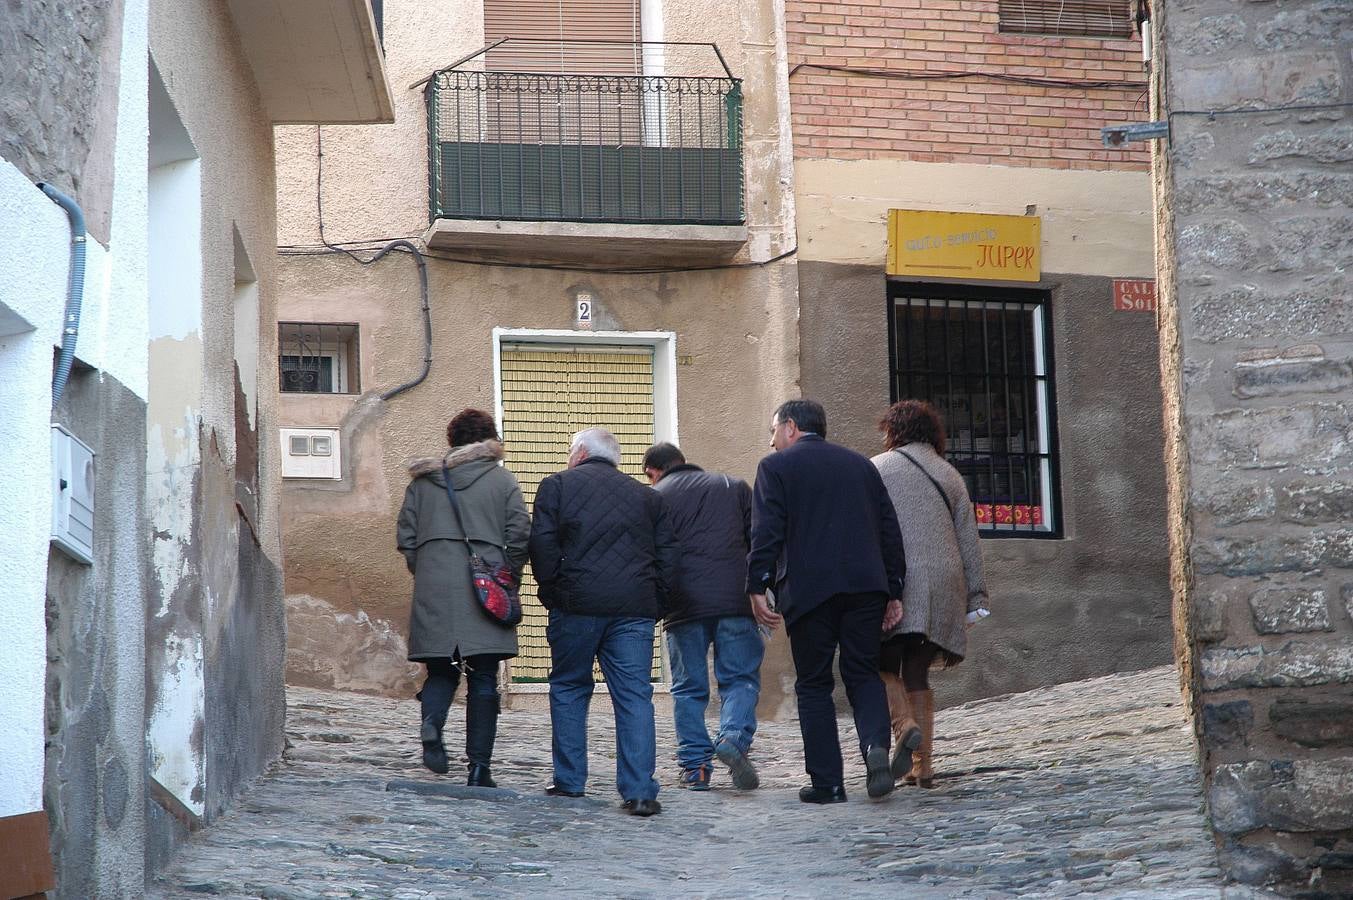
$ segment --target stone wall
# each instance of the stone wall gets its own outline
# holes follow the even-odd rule
[[[94,565],[79,564],[54,548],[50,555],[47,574],[46,771],[44,804],[50,818],[59,898],[137,896],[142,889],[143,871],[145,765],[144,672],[145,595],[149,562],[144,534],[145,401],[102,371],[81,367],[76,370],[54,415],[96,452]]]
[[[1353,529],[1353,401],[1353,313],[1347,269],[1353,258],[1353,91],[1353,6],[1343,0],[1289,0],[1238,4],[1227,0],[1173,0],[1157,7],[1160,117],[1171,117],[1172,139],[1158,151],[1157,182],[1163,365],[1171,494],[1171,533],[1188,685],[1192,688],[1210,811],[1224,864],[1232,878],[1314,896],[1348,896],[1353,889]]]
[[[7,3],[0,19],[0,154],[35,181],[48,181],[75,197],[86,212],[88,232],[101,242],[108,242],[113,178],[110,148],[116,130],[118,63],[121,45],[122,0],[36,0],[36,2]]]

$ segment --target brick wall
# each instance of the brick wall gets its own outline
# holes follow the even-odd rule
[[[1346,0],[1303,0],[1239,4],[1229,0],[1167,0],[1156,5],[1162,97],[1172,114],[1172,136],[1157,152],[1159,287],[1172,494],[1170,511],[1177,594],[1181,599],[1209,810],[1225,869],[1232,878],[1308,897],[1353,897],[1353,420],[1353,309],[1347,272],[1353,263],[1353,5]]]
[[[786,13],[795,150],[797,158],[901,158],[925,162],[954,162],[1065,169],[1148,170],[1151,163],[1146,149],[1108,150],[1102,146],[1098,129],[1105,124],[1147,120],[1146,92],[1139,40],[1043,37],[998,33],[997,0],[856,0],[849,2],[786,0]],[[884,78],[815,69],[811,65],[932,73],[968,71],[984,74],[966,79],[924,80]],[[1012,84],[986,77],[995,74],[1077,81],[1111,81],[1125,86],[1100,89]]]

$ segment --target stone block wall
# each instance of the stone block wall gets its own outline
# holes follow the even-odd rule
[[[1209,808],[1224,867],[1232,878],[1306,896],[1349,896],[1353,887],[1353,331],[1353,55],[1353,5],[1344,0],[1167,0],[1156,3],[1157,50],[1156,117],[1171,119],[1171,140],[1157,149],[1156,188],[1171,540],[1184,673],[1194,701]]]

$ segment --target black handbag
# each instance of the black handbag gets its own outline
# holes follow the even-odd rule
[[[511,570],[505,563],[497,566],[491,565],[475,551],[464,526],[456,493],[451,484],[449,469],[443,465],[442,471],[447,494],[469,555],[469,568],[479,607],[491,621],[504,627],[515,627],[523,618],[518,583]]]

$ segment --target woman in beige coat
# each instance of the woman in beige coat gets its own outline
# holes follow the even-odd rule
[[[944,459],[945,429],[938,413],[928,402],[904,400],[894,404],[879,422],[887,451],[872,458],[891,497],[902,532],[906,558],[902,621],[885,633],[880,655],[880,670],[887,689],[895,748],[892,764],[894,776],[927,788],[933,786],[932,758],[934,702],[927,675],[932,665],[955,666],[967,653],[966,628],[988,612],[980,544],[972,505],[962,475]]]

